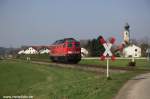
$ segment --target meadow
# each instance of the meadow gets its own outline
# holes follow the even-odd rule
[[[102,66],[106,66],[107,63],[106,60],[102,61],[99,59],[82,59],[79,64],[90,65]],[[130,67],[128,65],[131,60],[132,59],[116,59],[115,61],[109,60],[110,66],[113,67],[123,67],[121,68],[126,67]],[[150,71],[150,61],[149,61],[145,59],[135,59],[136,65],[134,68],[139,69],[149,69]]]
[[[131,72],[119,73],[111,74],[112,80],[107,80],[105,74],[88,72],[80,70],[75,69],[59,68],[54,66],[46,65],[33,64],[30,62],[28,62],[20,60],[16,61],[8,60],[0,60],[0,99],[4,96],[19,96],[24,95],[29,96],[33,96],[34,99],[111,99],[116,95],[118,91],[127,80],[136,75],[140,73],[138,72]]]

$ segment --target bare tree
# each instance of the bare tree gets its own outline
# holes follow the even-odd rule
[[[141,48],[142,54],[142,56],[146,56],[146,51],[150,46],[149,38],[147,37],[145,37],[139,41],[141,42],[139,43]]]

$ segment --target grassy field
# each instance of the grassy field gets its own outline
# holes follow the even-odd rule
[[[101,61],[97,59],[90,59],[86,60],[88,59],[84,59],[82,60],[81,60],[79,64],[95,65],[100,66],[106,66],[106,59],[105,61]],[[118,59],[114,61],[111,61],[110,59],[110,66],[113,67],[128,67],[128,64],[130,60],[124,60]],[[144,69],[150,69],[150,61],[144,60],[145,59],[141,60],[135,60],[136,62],[136,64],[135,68]]]
[[[107,80],[104,74],[99,74],[72,69],[68,69],[53,67],[47,65],[43,65],[33,64],[29,62],[16,61],[4,60],[0,60],[0,98],[3,96],[10,96],[23,95],[32,96],[36,99],[112,99],[116,94],[121,86],[130,78],[136,75],[138,73],[134,72],[130,72],[114,74],[111,75],[112,79],[113,80]]]

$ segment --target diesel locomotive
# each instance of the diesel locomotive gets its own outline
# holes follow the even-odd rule
[[[54,62],[58,62],[73,63],[78,63],[81,59],[81,51],[80,42],[76,40],[73,38],[63,38],[65,39],[58,40],[53,43],[50,47],[50,51],[51,50],[49,53],[50,59]]]

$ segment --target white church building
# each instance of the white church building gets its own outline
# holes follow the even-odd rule
[[[39,51],[40,54],[48,54],[50,51],[48,47],[42,47]]]
[[[141,57],[141,48],[133,44],[131,45],[130,45],[123,49],[123,56],[126,57]]]

